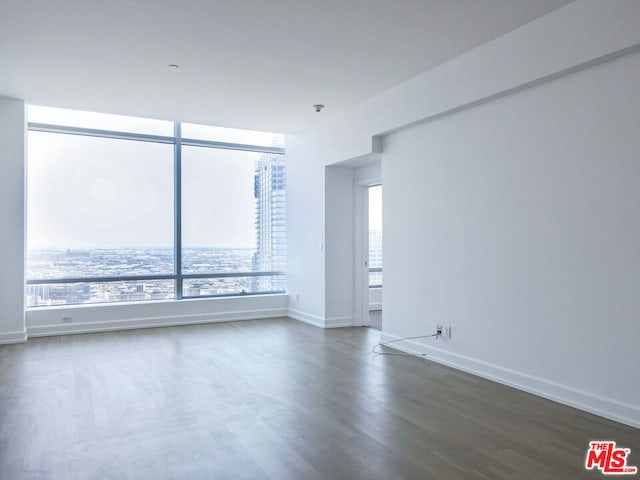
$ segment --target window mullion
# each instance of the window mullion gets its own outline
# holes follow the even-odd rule
[[[181,122],[174,122],[174,134],[175,138],[174,153],[174,260],[176,277],[175,284],[175,299],[178,300],[182,299],[183,290],[182,285],[183,281],[182,276],[182,179],[182,147]]]

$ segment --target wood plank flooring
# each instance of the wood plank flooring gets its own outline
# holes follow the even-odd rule
[[[371,348],[378,340],[378,332],[364,328],[323,330],[287,319],[277,319],[31,339],[25,344],[0,347],[0,479],[139,479],[455,479],[568,479],[603,478],[599,472],[585,472],[583,465],[589,440],[611,439],[632,450],[630,464],[640,466],[640,431],[418,358],[371,355]]]

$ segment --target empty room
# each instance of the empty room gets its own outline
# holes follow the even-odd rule
[[[296,479],[533,479],[640,478],[640,2],[636,0],[355,0],[297,1],[0,0],[0,479]]]

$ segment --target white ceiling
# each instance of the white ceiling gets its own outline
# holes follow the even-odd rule
[[[323,116],[327,117],[570,2],[566,0],[157,0],[0,0],[0,95],[25,99],[30,103],[289,133],[304,129]],[[311,106],[316,103],[327,104],[322,114],[316,114]],[[168,64],[179,64],[179,69],[169,69]]]

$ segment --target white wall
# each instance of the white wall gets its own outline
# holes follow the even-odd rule
[[[362,184],[371,185],[380,183],[382,179],[381,160],[377,158],[377,161],[369,164],[363,165],[354,169],[354,182]]]
[[[640,54],[635,54],[384,138],[383,172],[385,184],[385,332],[395,338],[432,333],[439,322],[453,326],[453,339],[442,342],[416,342],[410,346],[429,345],[428,351],[442,360],[527,385],[533,379],[540,390],[580,404],[586,401],[635,421],[640,421],[640,384],[635,380],[640,362],[640,158],[640,105],[637,80],[640,76]]]
[[[325,261],[325,327],[349,326],[353,325],[354,269],[353,261],[354,253],[354,213],[353,180],[354,170],[348,167],[336,166],[330,166],[325,169],[325,222],[326,233],[325,242],[326,246]]]
[[[335,233],[323,195],[332,194],[334,205],[349,199],[325,186],[325,166],[355,164],[378,150],[378,139],[386,134],[382,156],[382,180],[385,186],[385,312],[384,339],[429,333],[437,321],[453,323],[454,338],[431,351],[430,358],[640,427],[639,386],[633,381],[638,358],[639,325],[640,309],[631,294],[638,284],[637,252],[630,246],[638,244],[638,217],[631,209],[640,203],[628,184],[637,177],[638,142],[630,132],[638,132],[637,102],[628,85],[640,76],[634,53],[640,51],[640,2],[579,0],[356,106],[326,119],[326,123],[293,138],[296,147],[289,150],[288,199],[298,216],[289,217],[289,239],[309,239],[324,235],[328,244]],[[290,277],[290,291],[301,291],[309,305],[327,305],[326,286],[335,280],[330,258],[318,262],[313,241],[304,241],[290,251],[289,265],[309,264],[305,283]],[[471,279],[453,290],[463,298],[455,298],[434,283],[438,273],[449,286],[453,280]],[[407,282],[408,264],[430,269],[426,286],[418,276]],[[442,257],[432,268],[433,252],[415,252],[418,242],[435,246]],[[557,326],[557,331],[537,332],[538,325]],[[457,214],[452,219],[441,212],[443,205]],[[609,324],[621,328],[621,332],[600,331]],[[400,344],[403,348],[424,349],[422,344]],[[593,359],[612,354],[611,359],[600,364]],[[304,230],[309,218],[313,218],[313,230]],[[437,158],[422,155],[425,148]],[[325,320],[320,307],[315,314]]]
[[[0,190],[0,264],[1,268],[0,281],[0,344],[25,341],[24,300],[25,216],[24,210],[25,184],[24,154],[25,150],[25,106],[23,101],[0,97]]]
[[[325,317],[325,285],[324,252],[325,241],[324,230],[325,226],[324,217],[325,207],[324,203],[325,175],[324,164],[315,156],[319,153],[308,147],[314,143],[301,136],[287,136],[287,143],[287,268],[287,281],[289,296],[289,316],[314,325],[323,326]]]

